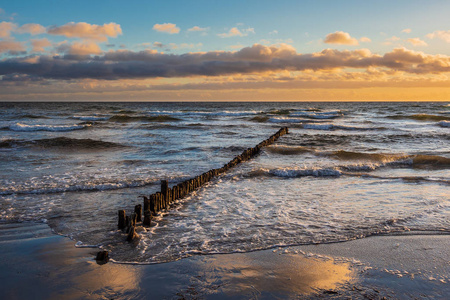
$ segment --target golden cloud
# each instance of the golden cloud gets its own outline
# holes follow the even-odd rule
[[[234,27],[229,30],[229,31],[225,33],[218,34],[216,35],[222,38],[227,38],[231,37],[240,36],[241,37],[246,36],[250,33],[255,33],[254,28],[250,28],[244,29],[242,31],[237,28],[238,27]]]
[[[187,31],[190,32],[203,32],[208,30],[208,28],[203,28],[198,26],[194,26],[194,27],[188,29]]]
[[[78,56],[82,56],[94,54],[98,54],[102,53],[102,51],[98,45],[96,43],[92,42],[78,42],[70,43],[64,42],[59,44],[56,48],[57,51],[61,53]]]
[[[4,21],[0,23],[0,38],[6,38],[10,37],[11,32],[15,30],[17,27],[17,25],[13,23],[9,22],[6,22]]]
[[[450,30],[446,30],[448,31],[435,31],[432,33],[426,35],[427,38],[433,39],[437,38],[442,40],[448,43],[450,43]]]
[[[407,39],[407,41],[408,42],[413,45],[416,46],[428,46],[428,44],[424,41],[419,38],[411,38]]]
[[[336,32],[328,34],[324,39],[324,43],[332,44],[351,45],[359,45],[358,40],[355,40],[357,39],[351,37],[350,34],[342,31],[336,31]]]
[[[19,33],[28,33],[32,35],[36,35],[41,34],[46,32],[46,28],[43,26],[39,24],[31,23],[27,24],[25,24],[19,27],[16,31]]]
[[[92,40],[106,41],[108,37],[116,37],[123,33],[120,25],[115,23],[111,23],[100,25],[90,24],[83,22],[75,23],[71,22],[61,26],[52,26],[46,31],[50,34],[55,35],[62,35],[71,38],[94,39]]]
[[[0,41],[0,53],[8,53],[14,55],[19,54],[26,51],[26,50],[22,42],[18,42],[13,40],[7,40],[5,41]]]
[[[305,54],[300,54],[290,45],[267,46],[256,44],[250,47],[243,48],[238,51],[225,51],[193,52],[177,55],[145,50],[136,52],[127,50],[109,51],[97,56],[75,57],[63,57],[41,56],[39,61],[34,64],[24,63],[21,58],[11,58],[0,61],[0,75],[16,74],[20,73],[54,79],[86,78],[116,80],[139,78],[189,78],[205,76],[207,77],[244,74],[262,74],[266,72],[278,72],[282,71],[297,72],[315,71],[334,72],[338,70],[355,69],[383,68],[413,74],[434,74],[450,72],[450,56],[442,55],[431,55],[402,48],[398,48],[382,56],[378,54],[371,53],[368,49],[346,50],[326,49],[320,52]],[[94,43],[76,43],[70,44],[66,42],[57,46],[57,51],[66,54],[78,55],[101,54],[100,47]]]
[[[42,38],[44,39],[32,39],[31,41],[32,47],[32,51],[35,52],[44,52],[46,47],[49,47],[53,44],[46,38]]]
[[[162,32],[172,34],[177,34],[180,32],[180,28],[177,27],[176,24],[170,23],[165,23],[163,24],[156,24],[153,26],[153,30],[160,32]]]

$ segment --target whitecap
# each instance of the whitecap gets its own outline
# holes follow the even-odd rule
[[[76,124],[72,125],[28,125],[20,123],[15,123],[17,124],[10,125],[9,128],[10,130],[15,131],[29,132],[36,131],[43,131],[62,132],[67,131],[80,130],[85,128],[91,126],[91,124],[87,124],[79,125]]]
[[[438,122],[438,125],[442,127],[450,127],[450,121],[442,121]]]

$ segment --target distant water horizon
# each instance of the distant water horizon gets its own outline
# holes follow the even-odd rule
[[[57,233],[74,239],[79,247],[100,246],[111,251],[117,261],[144,263],[161,263],[201,254],[245,252],[283,246],[339,242],[383,234],[399,234],[450,233],[450,200],[448,196],[450,181],[450,106],[449,102],[230,102],[70,102],[0,102],[0,223],[45,222]],[[153,227],[142,234],[139,242],[134,248],[123,242],[123,236],[116,228],[117,209],[125,208],[128,212],[147,195],[157,192],[161,179],[167,179],[173,185],[222,165],[247,148],[255,146],[284,126],[289,127],[290,133],[262,151],[256,158],[241,164],[180,201],[176,207],[156,217]]]

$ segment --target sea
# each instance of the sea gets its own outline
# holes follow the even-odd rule
[[[244,252],[298,245],[344,242],[376,235],[450,234],[450,102],[185,102],[153,103],[146,102],[62,103],[0,103],[0,224],[12,224],[28,222],[45,223],[57,234],[73,239],[76,247],[99,247],[110,251],[110,256],[117,262],[148,264],[168,262],[195,255]],[[286,125],[290,131],[252,159],[242,163],[216,178],[153,218],[151,227],[139,231],[140,239],[131,243],[125,241],[126,234],[117,229],[117,211],[122,208],[131,214],[135,205],[143,202],[143,198],[160,190],[161,180],[168,180],[171,186],[223,165],[249,147],[253,147]]]

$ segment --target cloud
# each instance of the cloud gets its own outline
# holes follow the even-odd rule
[[[236,36],[244,36],[244,35],[237,27],[233,27],[226,33],[217,34],[219,35],[217,36],[224,38]]]
[[[123,33],[120,25],[115,23],[111,23],[100,25],[90,24],[83,22],[75,23],[71,22],[61,26],[52,26],[48,28],[47,33],[54,35],[61,35],[70,38],[93,39],[91,40],[106,41],[110,37],[116,37]]]
[[[371,42],[371,39],[367,37],[364,37],[360,38],[360,41],[364,43],[368,43]]]
[[[405,33],[409,33],[407,34],[411,33],[412,30],[409,28],[405,28],[407,29],[404,29],[400,32]]]
[[[391,38],[386,39],[386,41],[382,43],[385,45],[392,45],[394,41],[395,42],[400,40],[400,38],[396,36],[392,36]]]
[[[6,22],[4,21],[0,23],[0,38],[6,38],[10,37],[11,32],[14,31],[17,27],[17,25],[11,22]]]
[[[236,27],[234,27],[229,30],[229,31],[225,33],[218,34],[216,35],[222,38],[226,38],[238,36],[242,37],[244,36],[248,36],[249,33],[255,33],[254,28],[249,28],[241,30],[240,30]]]
[[[336,31],[336,32],[328,34],[325,39],[324,43],[332,44],[351,45],[357,45],[359,44],[357,40],[356,39],[351,37],[350,34],[342,31]]]
[[[439,30],[440,31],[435,31],[432,33],[426,35],[426,37],[430,39],[434,39],[437,38],[442,40],[448,43],[450,43],[450,30],[445,31]]]
[[[31,42],[33,49],[32,47],[32,52],[44,52],[45,50],[44,48],[52,46],[52,43],[46,38],[42,38],[44,39],[32,39]]]
[[[156,24],[153,26],[153,30],[160,32],[162,32],[172,34],[177,34],[180,32],[180,28],[177,27],[176,24],[170,23],[165,23],[163,24]]]
[[[194,26],[194,27],[188,29],[187,31],[190,32],[204,32],[210,29],[208,28],[210,27],[203,28],[198,26]]]
[[[98,45],[97,43],[86,41],[88,42],[75,42],[73,43],[63,42],[56,46],[55,49],[57,52],[70,55],[79,56],[84,56],[94,54],[98,54],[102,53],[102,51]]]
[[[424,41],[419,38],[411,38],[407,39],[407,41],[408,42],[413,45],[416,46],[428,46],[428,44]]]
[[[25,24],[19,27],[16,31],[16,32],[21,33],[28,33],[32,35],[36,35],[41,34],[46,32],[46,28],[43,26],[39,24],[31,23],[27,24]]]
[[[201,43],[194,44],[192,43],[184,43],[178,44],[174,43],[164,44],[160,42],[155,42],[151,45],[155,48],[163,49],[167,51],[173,50],[186,49],[192,49],[196,48],[197,49],[202,47],[204,45]],[[147,45],[142,45],[145,46]]]
[[[440,55],[432,55],[401,48],[395,49],[382,56],[371,52],[367,49],[347,50],[326,49],[320,52],[305,54],[299,54],[291,45],[267,46],[256,44],[250,47],[243,48],[238,51],[224,51],[194,52],[177,55],[161,53],[155,50],[146,50],[137,52],[126,50],[109,51],[96,56],[75,57],[41,56],[33,64],[21,58],[11,58],[0,61],[0,75],[21,74],[51,79],[80,79],[84,78],[113,80],[124,79],[153,78],[185,78],[199,76],[215,76],[249,74],[257,74],[282,71],[299,72],[337,71],[347,69],[359,69],[380,68],[394,72],[402,72],[410,74],[436,74],[450,72],[450,56]],[[70,44],[66,42],[58,46],[59,53],[76,55],[100,54],[101,50],[96,44],[90,44],[76,43]]]
[[[18,42],[13,40],[7,40],[5,41],[0,41],[0,53],[7,53],[11,55],[16,55],[26,53],[26,50],[22,42]]]

